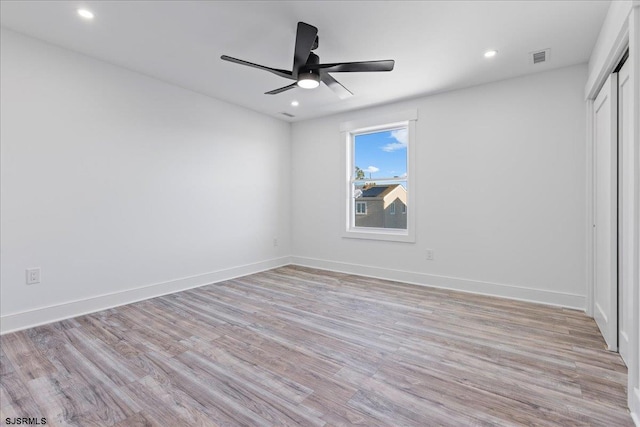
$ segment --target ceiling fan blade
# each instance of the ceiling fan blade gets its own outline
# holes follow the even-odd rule
[[[295,79],[290,71],[279,69],[272,68],[257,64],[224,55],[222,55],[220,59],[227,61],[255,68],[267,71],[279,76],[290,79]]]
[[[297,29],[294,53],[293,74],[294,78],[297,77],[299,68],[305,65],[313,47],[315,42],[318,30],[317,28],[303,22],[298,22]]]
[[[293,84],[283,87],[267,92],[264,93],[272,95],[277,94],[294,88],[297,87],[297,83],[293,83]]]
[[[323,73],[321,79],[327,86],[337,94],[340,99],[345,99],[354,95],[340,83],[327,73]]]
[[[311,70],[322,70],[325,72],[368,72],[389,71],[393,70],[395,62],[394,60],[379,60],[377,61],[349,62],[345,63],[336,63],[322,64],[308,65],[307,68]]]

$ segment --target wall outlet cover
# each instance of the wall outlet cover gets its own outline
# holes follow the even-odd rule
[[[41,272],[40,268],[32,268],[26,270],[26,284],[30,285],[40,283],[41,277]]]
[[[434,260],[434,251],[431,249],[427,249],[426,252],[426,259],[429,260]]]

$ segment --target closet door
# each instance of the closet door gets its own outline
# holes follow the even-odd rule
[[[619,164],[619,221],[618,226],[619,256],[618,319],[618,336],[619,352],[628,367],[629,360],[630,334],[634,330],[632,326],[633,316],[633,294],[632,290],[633,262],[631,255],[633,251],[632,243],[633,227],[637,225],[629,214],[634,209],[629,205],[633,200],[633,188],[632,177],[634,154],[631,109],[632,95],[631,81],[629,73],[629,60],[620,69],[618,73],[618,130]]]
[[[618,302],[617,283],[617,74],[611,74],[596,98],[594,106],[594,203],[594,318],[601,331],[609,350],[616,351],[618,347],[618,324],[617,306]]]

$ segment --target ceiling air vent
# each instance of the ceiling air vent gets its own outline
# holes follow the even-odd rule
[[[545,50],[533,51],[535,52],[530,52],[531,63],[533,64],[537,64],[547,62],[550,60],[550,49],[543,49]]]
[[[294,115],[284,112],[279,113],[281,114],[288,117],[292,118],[296,117]]]

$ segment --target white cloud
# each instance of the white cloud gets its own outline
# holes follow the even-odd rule
[[[365,169],[362,170],[366,173],[375,173],[379,171],[380,169],[374,166],[369,166]]]
[[[400,129],[391,131],[391,137],[397,142],[391,142],[380,148],[386,152],[392,152],[398,150],[407,148],[408,140],[408,131],[405,127],[405,129]]]

